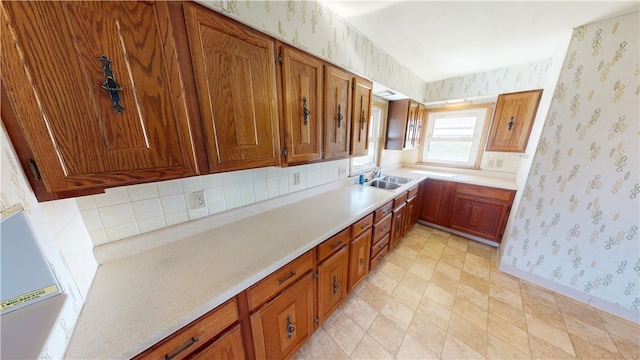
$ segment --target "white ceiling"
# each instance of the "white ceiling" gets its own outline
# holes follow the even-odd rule
[[[444,1],[384,1],[356,0],[345,1],[319,0],[427,83],[434,81],[517,65],[525,64],[555,56],[573,28],[605,19],[637,11],[640,7],[640,1]]]

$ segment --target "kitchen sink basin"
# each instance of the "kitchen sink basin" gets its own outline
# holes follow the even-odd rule
[[[382,176],[379,180],[398,184],[406,184],[413,181],[415,180],[411,178],[409,178],[394,176],[384,175],[386,176]]]
[[[379,180],[374,180],[367,183],[366,184],[366,185],[375,187],[387,190],[394,190],[402,186],[398,183],[391,182]]]

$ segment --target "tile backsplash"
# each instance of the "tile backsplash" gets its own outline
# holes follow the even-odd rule
[[[104,194],[81,197],[76,199],[79,209],[92,241],[95,246],[218,213],[283,195],[347,178],[348,174],[349,159],[284,168],[270,167],[206,175],[174,180],[107,189]],[[194,207],[193,192],[204,192],[205,207]]]

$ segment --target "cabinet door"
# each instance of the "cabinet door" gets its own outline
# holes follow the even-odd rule
[[[403,231],[405,234],[411,229],[414,224],[415,220],[415,215],[417,200],[417,196],[413,196],[408,199],[407,198],[406,207],[406,213],[405,218],[404,231]]]
[[[447,181],[431,179],[427,179],[421,183],[420,188],[421,199],[419,219],[436,224],[448,227],[451,213],[452,211],[451,207],[456,187],[456,183]]]
[[[285,147],[287,151],[287,164],[300,163],[321,159],[322,155],[322,63],[317,59],[291,47],[282,46],[282,66],[283,86]]]
[[[444,191],[445,182],[440,180],[427,179],[421,183],[422,191],[422,197],[421,212],[419,218],[422,220],[436,224],[438,223],[438,218],[440,210],[440,204]]]
[[[45,1],[41,2],[16,2],[2,2],[2,65],[5,70],[2,75],[2,116],[26,172],[33,174],[30,180],[39,201],[98,192],[106,187],[174,178],[196,174],[195,158],[178,70],[175,49],[165,3],[114,1],[68,2]]]
[[[242,340],[242,335],[240,325],[238,325],[230,330],[204,349],[189,359],[194,360],[216,359],[221,360],[237,360],[246,358]]]
[[[396,208],[393,213],[392,225],[390,241],[389,247],[393,248],[400,240],[404,234],[404,220],[406,208],[406,203],[405,203]]]
[[[486,148],[487,151],[518,152],[524,152],[526,148],[543,89],[514,93],[504,94],[500,94],[497,101],[495,113],[490,130]]]
[[[405,138],[404,148],[412,148],[416,146],[416,142],[418,130],[419,110],[419,104],[413,101],[410,101],[406,123]]]
[[[280,161],[276,87],[275,41],[269,37],[211,11],[197,6],[185,6],[185,16],[197,91],[204,131],[209,166],[212,171],[224,171],[277,165]]]
[[[325,69],[324,120],[324,159],[336,159],[348,157],[349,151],[349,141],[351,122],[351,112],[352,100],[351,85],[352,75],[347,72],[333,66],[327,65]]]
[[[463,232],[500,243],[510,208],[510,205],[500,201],[484,198],[476,198],[463,194],[456,194],[453,203],[453,208],[449,228]]]
[[[295,353],[311,336],[313,329],[312,323],[313,311],[313,282],[312,273],[310,272],[286,289],[279,295],[251,316],[251,323],[254,347],[257,359],[278,359],[291,358]]]
[[[351,241],[349,265],[349,287],[348,291],[351,292],[360,282],[367,275],[369,266],[370,252],[372,233],[372,229],[370,228]]]
[[[321,325],[324,321],[337,307],[346,296],[348,283],[348,246],[344,246],[342,249],[318,265],[318,286],[317,290],[318,302],[317,301],[319,324]]]
[[[353,107],[351,129],[351,145],[350,156],[363,156],[368,154],[369,120],[371,115],[372,82],[355,76],[354,80],[353,103]]]

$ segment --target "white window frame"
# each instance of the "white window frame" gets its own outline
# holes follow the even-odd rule
[[[359,163],[359,160],[365,157],[353,157],[350,161],[350,175],[352,176],[357,175],[363,172],[368,172],[373,170],[380,165],[381,148],[384,141],[382,131],[386,115],[386,104],[374,100],[372,103],[370,116],[368,136],[368,149],[373,142],[375,149],[373,162]]]
[[[479,169],[483,151],[485,146],[489,125],[491,120],[494,107],[494,103],[485,103],[483,104],[477,104],[427,109],[426,123],[424,131],[424,136],[421,142],[418,158],[419,163],[442,166]],[[469,160],[465,162],[446,160],[428,160],[427,155],[430,143],[437,140],[433,138],[434,119],[467,117],[475,115],[478,119],[476,123],[473,137],[471,140],[471,148]],[[451,139],[451,141],[469,141],[469,139]]]

